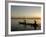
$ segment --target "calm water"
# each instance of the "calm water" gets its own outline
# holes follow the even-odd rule
[[[19,24],[19,22],[24,22],[24,20],[26,20],[26,23],[34,23],[34,20],[31,19],[11,19],[11,31],[18,31],[29,30],[34,30],[34,27],[30,25],[26,25],[26,27],[25,29],[23,24]],[[36,19],[36,24],[37,22],[38,26],[36,30],[40,30],[41,28],[40,29],[41,24],[41,20],[40,19]]]

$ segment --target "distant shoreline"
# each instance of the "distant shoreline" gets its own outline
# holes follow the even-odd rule
[[[40,18],[10,18],[13,19],[42,19]]]

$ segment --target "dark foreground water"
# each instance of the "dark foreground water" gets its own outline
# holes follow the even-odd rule
[[[40,30],[41,28],[41,20],[40,19],[36,19],[36,23],[38,24],[38,28],[37,26],[36,29],[34,29],[34,27],[30,25],[26,25],[26,27],[24,27],[24,24],[19,24],[19,22],[24,22],[24,20],[26,20],[26,23],[32,23],[33,25],[34,21],[35,20],[30,19],[11,19],[11,31],[20,31],[29,30]]]

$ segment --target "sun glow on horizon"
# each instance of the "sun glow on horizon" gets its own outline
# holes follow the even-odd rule
[[[11,17],[27,17],[25,18],[30,17],[41,17],[41,7],[35,7],[29,6],[31,7],[27,6],[11,6]]]

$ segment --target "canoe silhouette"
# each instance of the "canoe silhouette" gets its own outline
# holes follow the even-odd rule
[[[38,25],[35,20],[34,23],[26,23],[26,20],[23,21],[25,22],[20,22],[18,23],[24,25],[25,29],[27,24],[28,25],[33,26],[35,30],[37,30],[35,29],[39,26]]]

